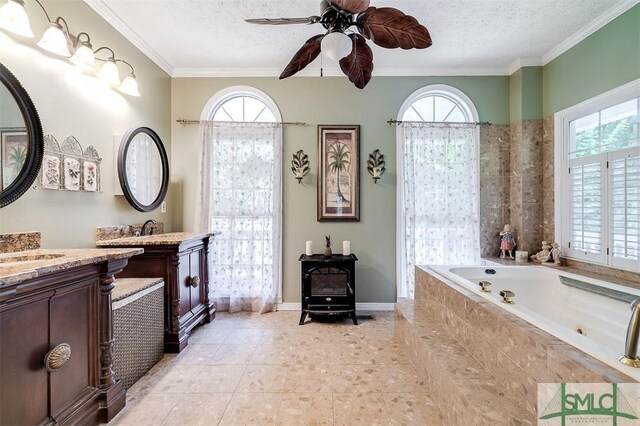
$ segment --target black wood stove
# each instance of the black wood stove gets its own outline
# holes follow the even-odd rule
[[[355,262],[359,259],[354,255],[333,255],[329,258],[322,255],[301,255],[299,259],[301,263],[302,311],[299,324],[303,325],[307,315],[348,315],[357,326],[355,303]]]

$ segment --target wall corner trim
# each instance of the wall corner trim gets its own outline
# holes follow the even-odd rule
[[[173,77],[173,67],[157,52],[130,27],[114,13],[105,0],[84,0],[85,3],[120,33],[146,56],[170,76]]]
[[[568,38],[550,50],[542,56],[542,65],[546,65],[553,60],[579,43],[612,21],[633,7],[638,4],[638,0],[623,0],[616,4],[594,20],[585,26]]]
[[[527,67],[542,66],[542,58],[538,57],[526,57],[522,58],[518,58],[510,65],[508,69],[509,75],[511,75],[518,70],[523,67]]]

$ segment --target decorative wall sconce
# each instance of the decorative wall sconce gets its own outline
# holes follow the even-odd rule
[[[367,163],[367,169],[369,173],[373,178],[377,185],[377,182],[385,172],[385,165],[384,154],[383,156],[377,148],[369,156]]]
[[[293,173],[299,184],[300,184],[304,177],[308,174],[309,170],[309,165],[308,156],[303,150],[299,150],[296,154],[293,154],[292,165],[291,169]]]
[[[53,54],[66,58],[79,68],[81,72],[92,74],[96,73],[95,54],[102,50],[107,50],[111,52],[111,56],[106,59],[97,59],[105,63],[99,71],[98,77],[109,84],[112,88],[130,96],[140,96],[133,67],[127,62],[121,59],[116,59],[113,50],[107,47],[101,47],[94,51],[88,33],[82,32],[77,35],[72,34],[65,19],[59,16],[53,21],[39,0],[35,0],[44,13],[49,23],[49,26],[36,46]],[[0,9],[0,29],[28,38],[34,38],[35,36],[30,26],[28,15],[25,9],[25,0],[9,0]],[[123,63],[131,67],[131,72],[121,83],[117,63]]]

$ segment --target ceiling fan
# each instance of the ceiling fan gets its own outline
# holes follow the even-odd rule
[[[373,68],[373,52],[365,41],[370,40],[382,48],[423,49],[432,46],[431,37],[427,29],[414,18],[397,9],[389,7],[369,7],[370,0],[322,0],[320,6],[320,15],[303,18],[272,18],[246,19],[247,23],[265,25],[312,24],[319,23],[326,29],[326,33],[313,36],[298,50],[280,76],[283,79],[294,75],[314,61],[321,52],[338,62],[342,71],[357,88],[363,89],[371,79]],[[356,27],[357,31],[345,34],[351,27]]]

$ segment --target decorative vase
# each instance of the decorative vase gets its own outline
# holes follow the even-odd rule
[[[332,256],[331,243],[330,236],[325,236],[326,242],[325,248],[323,253],[325,258],[329,258]]]

